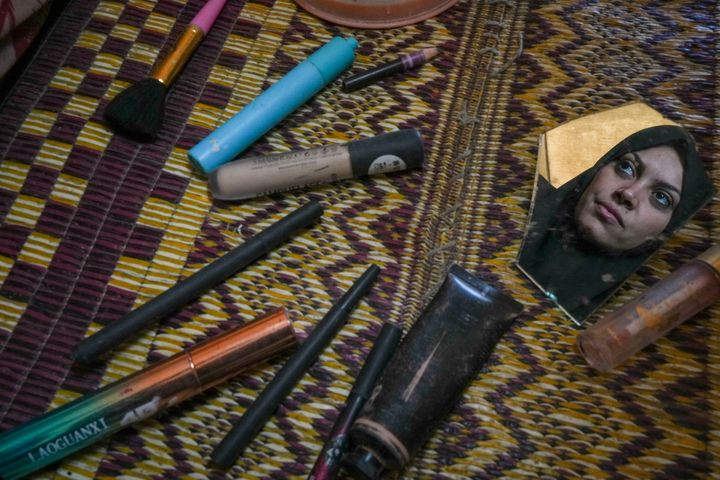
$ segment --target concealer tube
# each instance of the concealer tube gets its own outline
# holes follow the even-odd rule
[[[443,284],[429,305],[416,321],[385,369],[371,397],[350,429],[350,437],[353,448],[343,460],[345,470],[357,479],[377,479],[386,474],[399,472],[426,441],[439,421],[452,409],[466,387],[490,356],[496,344],[522,309],[521,304],[455,265],[450,270]]]
[[[577,347],[586,360],[594,369],[604,372],[611,370],[639,351],[720,298],[720,246],[714,246],[709,249],[674,272],[616,311],[603,318],[580,334],[577,339]]]
[[[421,136],[416,129],[405,129],[374,137],[339,145],[333,145],[306,150],[265,156],[242,158],[223,165],[208,174],[210,190],[214,198],[222,200],[240,200],[283,191],[355,177],[386,173],[420,167],[425,159]]]
[[[226,380],[232,376],[297,344],[298,340],[292,324],[283,307],[248,325],[240,326],[204,341],[184,351],[160,361],[130,376],[107,385],[0,435],[0,478],[8,480],[22,477],[53,463],[134,423],[140,421]]]

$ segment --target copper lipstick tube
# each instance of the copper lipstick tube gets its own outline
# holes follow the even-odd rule
[[[246,368],[261,362],[288,348],[298,344],[295,332],[285,309],[281,308],[272,312],[263,318],[243,327],[233,329],[163,361],[138,374],[133,385],[138,390],[149,388],[162,392],[164,384],[173,392],[172,401],[168,406],[183,400],[223,382]],[[184,388],[177,388],[181,383]]]
[[[160,361],[123,379],[116,381],[8,431],[0,433],[0,478],[7,480],[22,477],[51,464],[134,423],[149,417],[223,381],[297,343],[297,337],[285,309],[278,309],[248,325],[239,327],[209,339],[173,356]]]

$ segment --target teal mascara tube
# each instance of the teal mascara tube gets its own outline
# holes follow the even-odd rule
[[[188,153],[189,158],[205,175],[221,165],[233,159],[292,112],[302,105],[350,66],[354,60],[357,41],[353,38],[335,37],[294,68],[225,123],[192,148]]]

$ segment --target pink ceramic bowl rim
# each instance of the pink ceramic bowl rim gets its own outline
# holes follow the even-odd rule
[[[295,0],[299,5],[312,14],[327,21],[344,26],[369,29],[376,28],[392,28],[417,23],[437,15],[454,5],[459,0],[319,0]]]

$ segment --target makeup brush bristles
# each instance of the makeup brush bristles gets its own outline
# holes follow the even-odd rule
[[[167,87],[158,80],[151,78],[146,78],[132,85],[118,95],[109,103],[104,112],[104,118],[113,129],[129,137],[139,141],[152,141],[158,133],[162,124]]]

